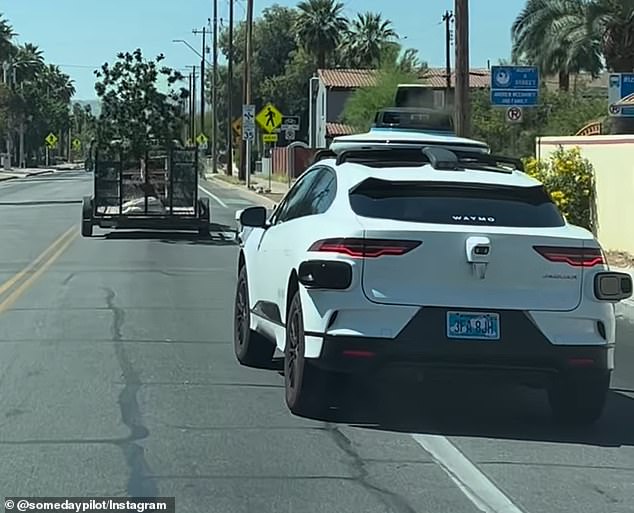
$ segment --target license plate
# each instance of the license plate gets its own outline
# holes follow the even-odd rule
[[[495,313],[463,312],[447,312],[447,337],[453,339],[492,340],[499,340],[500,336],[500,323],[499,314]]]

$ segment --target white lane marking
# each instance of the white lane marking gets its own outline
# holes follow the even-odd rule
[[[521,509],[517,506],[498,488],[456,447],[445,437],[440,435],[412,434],[413,439],[425,450],[426,450],[471,502],[481,511],[485,513],[523,513]]]
[[[199,186],[199,189],[210,197],[214,200],[221,206],[224,208],[229,208],[227,204],[222,200],[214,194],[209,191],[201,186]]]

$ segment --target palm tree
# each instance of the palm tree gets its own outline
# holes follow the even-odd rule
[[[389,45],[395,45],[398,35],[392,27],[392,21],[383,19],[380,13],[367,12],[359,15],[353,21],[343,49],[348,56],[350,61],[355,63],[356,67],[367,68],[381,67],[381,62],[385,49]]]
[[[33,80],[45,67],[43,52],[37,46],[30,43],[17,47],[14,58],[14,62],[17,73],[17,79],[19,82],[29,80]]]
[[[601,46],[608,70],[615,72],[634,72],[634,0],[596,0],[589,3],[587,10],[589,23],[593,36]]]
[[[304,48],[317,56],[317,65],[320,70],[326,68],[328,55],[337,49],[348,27],[348,20],[341,14],[345,5],[335,0],[304,0],[297,5],[299,13],[296,25],[297,37]]]
[[[589,3],[585,0],[528,0],[525,7],[512,25],[513,57],[514,62],[528,62],[540,67],[542,73],[548,75],[555,74],[559,76],[559,90],[569,90],[569,75],[584,70],[596,75],[602,70],[601,46],[595,37],[588,22]]]
[[[6,19],[5,20],[3,14],[0,13],[0,61],[6,60],[13,52],[13,48],[12,39],[15,35],[13,29]]]

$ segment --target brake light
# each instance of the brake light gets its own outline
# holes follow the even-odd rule
[[[538,246],[533,247],[543,257],[552,262],[561,263],[565,263],[574,267],[580,267],[587,268],[606,263],[603,253],[600,248],[584,248],[562,247]]]
[[[308,251],[337,253],[360,258],[377,258],[383,256],[401,256],[421,245],[422,241],[382,239],[344,238],[337,238],[333,239],[326,239],[315,242]]]

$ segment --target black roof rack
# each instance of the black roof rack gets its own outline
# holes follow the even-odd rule
[[[466,168],[473,168],[481,170],[506,173],[510,173],[514,170],[524,171],[523,163],[518,159],[474,151],[460,150],[443,146],[435,146],[431,145],[423,147],[419,145],[398,144],[382,145],[360,146],[342,151],[337,156],[336,164],[340,165],[346,162],[357,161],[362,164],[379,164],[383,162],[390,163],[399,161],[424,164],[428,163],[436,170],[462,170]],[[512,166],[513,170],[502,165]]]
[[[311,165],[313,165],[318,162],[325,159],[330,158],[336,158],[337,156],[332,150],[328,149],[324,149],[319,151],[315,153],[312,160]]]

